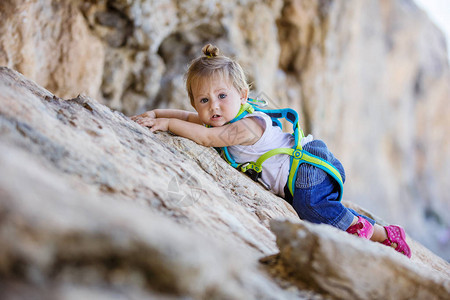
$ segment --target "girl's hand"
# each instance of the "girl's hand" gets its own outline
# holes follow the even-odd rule
[[[150,128],[151,132],[160,131],[168,131],[169,124],[169,120],[171,119],[165,118],[158,118],[156,119],[144,119],[138,122],[140,125],[145,126]]]
[[[146,126],[140,123],[144,122],[142,121],[156,119],[156,113],[152,110],[139,115],[133,116],[130,118],[134,121],[143,126]]]

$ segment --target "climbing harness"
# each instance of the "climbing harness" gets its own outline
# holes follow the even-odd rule
[[[230,154],[226,146],[221,148],[222,157],[233,167],[247,174],[252,180],[260,182],[267,188],[267,186],[261,179],[262,165],[266,160],[275,155],[283,154],[291,156],[290,163],[290,169],[287,183],[290,194],[293,196],[295,187],[295,183],[299,166],[303,163],[309,164],[321,169],[333,177],[340,186],[339,196],[337,201],[341,200],[343,192],[343,183],[342,178],[338,170],[331,164],[325,160],[302,149],[301,140],[304,136],[303,131],[299,128],[298,121],[298,115],[296,111],[290,108],[276,109],[262,109],[261,107],[267,106],[267,102],[263,100],[248,98],[247,103],[242,104],[237,116],[228,123],[233,123],[242,119],[247,115],[257,111],[262,112],[271,117],[273,126],[279,126],[282,130],[282,125],[279,119],[284,118],[293,125],[293,134],[295,141],[293,148],[279,148],[273,149],[265,153],[254,162],[237,163]]]

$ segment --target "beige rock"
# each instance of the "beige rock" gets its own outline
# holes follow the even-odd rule
[[[415,249],[412,260],[388,247],[381,244],[355,237],[328,225],[318,225],[305,222],[295,224],[286,221],[282,222],[272,222],[272,229],[277,236],[277,244],[280,249],[279,262],[289,273],[292,281],[299,281],[300,286],[306,285],[328,293],[338,299],[447,299],[450,295],[450,267],[448,263],[434,256],[433,262],[439,268],[432,268],[428,265],[423,265],[414,261],[418,259],[418,253],[425,251],[419,247]],[[410,245],[412,240],[408,239]]]
[[[92,35],[83,17],[74,2],[64,0],[58,1],[47,0],[41,1],[34,0],[30,1],[19,0],[15,1],[6,0],[0,3],[0,66],[6,66],[19,71],[43,86],[62,97],[74,97],[81,93],[95,97],[99,96],[104,60],[104,48],[99,40]]]
[[[2,143],[1,149],[2,153],[1,170],[6,176],[1,177],[1,190],[2,232],[0,236],[2,244],[0,270],[3,275],[13,274],[15,269],[20,270],[18,276],[32,285],[44,284],[50,286],[53,276],[56,282],[75,283],[85,286],[100,286],[105,283],[113,286],[155,291],[171,295],[190,295],[196,298],[252,298],[251,288],[233,280],[233,275],[245,281],[251,278],[256,282],[261,281],[255,286],[263,296],[275,296],[278,288],[259,272],[249,259],[244,256],[233,256],[224,245],[179,224],[173,219],[161,216],[144,207],[106,197],[79,179],[56,172],[54,167],[41,161],[36,162],[35,157],[18,148]]]
[[[94,299],[105,299],[115,292],[128,297],[157,297],[173,299],[189,297],[196,299],[323,299],[321,292],[310,290],[316,286],[315,281],[298,287],[289,283],[289,279],[271,278],[266,270],[257,265],[258,259],[278,252],[275,237],[269,229],[270,220],[278,219],[299,221],[292,207],[229,166],[211,149],[200,146],[186,139],[165,134],[154,134],[124,116],[87,97],[62,100],[16,72],[3,67],[0,71],[0,241],[0,275],[2,279],[1,299],[25,298],[31,294],[37,294],[38,299],[56,298],[69,299],[81,295]],[[317,282],[322,275],[326,292],[343,295],[338,287],[327,284],[334,279],[321,271],[335,269],[340,265],[331,259],[330,254],[352,263],[347,246],[352,245],[351,256],[360,251],[365,252],[368,268],[386,271],[387,267],[378,267],[372,264],[388,259],[393,270],[414,270],[414,274],[405,279],[408,284],[422,278],[425,290],[416,295],[432,296],[448,291],[448,264],[411,240],[414,258],[410,261],[388,248],[361,241],[327,226],[317,231],[313,225],[310,238],[333,250],[332,254],[317,247],[319,272],[314,277]],[[275,228],[282,258],[290,259],[285,249],[289,247],[301,257],[310,256],[297,237],[290,236],[294,230],[287,225],[285,229]],[[345,282],[349,290],[359,290],[360,280]],[[368,291],[384,284],[383,278],[378,278]],[[294,278],[302,277],[302,269],[293,269]],[[396,290],[386,290],[387,298],[398,295]],[[420,278],[417,270],[427,270]],[[364,267],[354,264],[353,269]]]
[[[190,60],[199,55],[201,47],[208,41],[217,44],[225,54],[234,57],[244,66],[255,89],[252,95],[266,97],[274,107],[290,106],[299,111],[302,129],[324,140],[346,168],[348,181],[345,186],[345,199],[361,204],[390,222],[403,224],[411,235],[425,244],[446,259],[450,259],[449,219],[450,143],[445,135],[449,124],[450,75],[445,42],[442,35],[412,0],[402,1],[361,0],[333,1],[304,0],[244,1],[112,0],[46,0],[14,1],[8,0],[0,2],[0,64],[18,70],[60,97],[71,98],[81,93],[95,97],[98,101],[130,115],[157,107],[170,107],[191,109],[186,95],[182,76]]]
[[[0,273],[3,278],[13,281],[10,288],[2,291],[3,295],[23,295],[13,290],[15,280],[27,284],[31,289],[46,286],[50,295],[61,293],[64,285],[86,289],[106,285],[130,295],[144,293],[201,298],[226,298],[267,299],[276,297],[289,298],[292,292],[282,290],[257,268],[257,258],[277,251],[273,235],[268,228],[268,221],[275,217],[295,217],[293,210],[281,199],[264,190],[225,164],[212,149],[201,147],[191,142],[164,134],[156,135],[122,115],[88,98],[80,97],[65,101],[54,96],[18,74],[5,68],[0,68],[0,175],[0,198],[1,226]],[[177,179],[180,186],[170,186]]]
[[[449,222],[450,218],[449,185],[445,183],[450,179],[450,142],[445,136],[446,128],[450,128],[450,106],[446,104],[450,98],[450,73],[444,36],[412,1],[346,1],[341,3],[325,1],[295,1],[285,1],[279,24],[280,45],[281,49],[280,64],[287,74],[296,77],[301,90],[302,124],[305,130],[326,141],[331,149],[344,165],[347,175],[344,198],[362,205],[390,222],[403,224],[412,236],[427,244],[446,259],[450,258]]]

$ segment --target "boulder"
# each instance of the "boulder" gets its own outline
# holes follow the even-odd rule
[[[345,1],[303,0],[244,1],[110,0],[0,0],[0,65],[14,69],[65,100],[83,93],[114,109],[130,115],[154,108],[174,108],[191,109],[184,87],[183,75],[190,60],[198,56],[203,45],[208,42],[218,45],[223,54],[236,58],[246,70],[253,89],[251,97],[264,97],[274,107],[292,107],[299,112],[301,125],[305,132],[325,141],[344,166],[348,175],[344,199],[357,203],[382,216],[391,223],[402,223],[412,236],[446,259],[450,260],[449,213],[450,143],[445,135],[450,125],[450,107],[446,104],[450,96],[450,71],[444,36],[412,0],[349,0]]]
[[[413,245],[414,253],[411,260],[405,256],[384,245],[352,236],[331,226],[322,224],[318,225],[307,222],[297,223],[286,221],[272,221],[272,229],[277,236],[277,244],[281,252],[269,261],[272,269],[283,268],[286,279],[301,287],[307,286],[329,294],[338,299],[447,299],[450,294],[450,270],[447,263],[435,256],[429,251],[407,237],[408,244]]]
[[[291,206],[231,167],[221,159],[213,149],[202,147],[188,140],[165,133],[154,134],[119,112],[113,110],[86,96],[63,100],[15,71],[0,67],[0,241],[0,298],[69,299],[79,298],[100,299],[115,297],[119,299],[142,298],[173,299],[321,299],[330,295],[354,295],[350,290],[361,291],[369,295],[395,297],[399,292],[389,289],[382,295],[372,291],[378,287],[384,287],[395,272],[395,279],[411,284],[421,279],[424,292],[406,294],[442,298],[449,297],[449,264],[410,239],[414,259],[409,260],[387,247],[360,240],[326,226],[317,227],[300,221]],[[289,253],[299,256],[294,268],[287,266],[292,278],[274,273],[270,263],[265,269],[257,260],[276,254],[284,262],[295,261]],[[365,288],[361,286],[366,278],[350,280],[350,269],[359,270],[364,268],[387,272],[391,277],[374,278],[373,284]],[[307,256],[316,268],[306,280],[301,260]],[[341,285],[333,285],[338,267],[345,269]],[[356,254],[361,254],[365,264],[353,259]],[[378,265],[381,261],[388,262],[392,270]],[[354,265],[342,267],[340,260]],[[271,220],[281,220],[272,226],[273,234],[270,224]],[[332,276],[322,270],[332,270]]]

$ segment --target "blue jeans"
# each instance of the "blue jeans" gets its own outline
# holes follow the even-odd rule
[[[304,163],[299,168],[297,172],[297,176],[292,204],[293,207],[301,219],[314,223],[323,223],[331,225],[345,231],[352,222],[355,216],[360,216],[366,218],[372,225],[376,222],[365,216],[359,214],[355,211],[344,206],[337,200],[339,195],[339,185],[334,178],[329,175],[324,171],[314,166]],[[322,158],[335,166],[341,174],[343,181],[345,181],[345,173],[342,165],[333,155],[328,149],[324,142],[317,140],[313,140],[302,148],[314,155]]]

